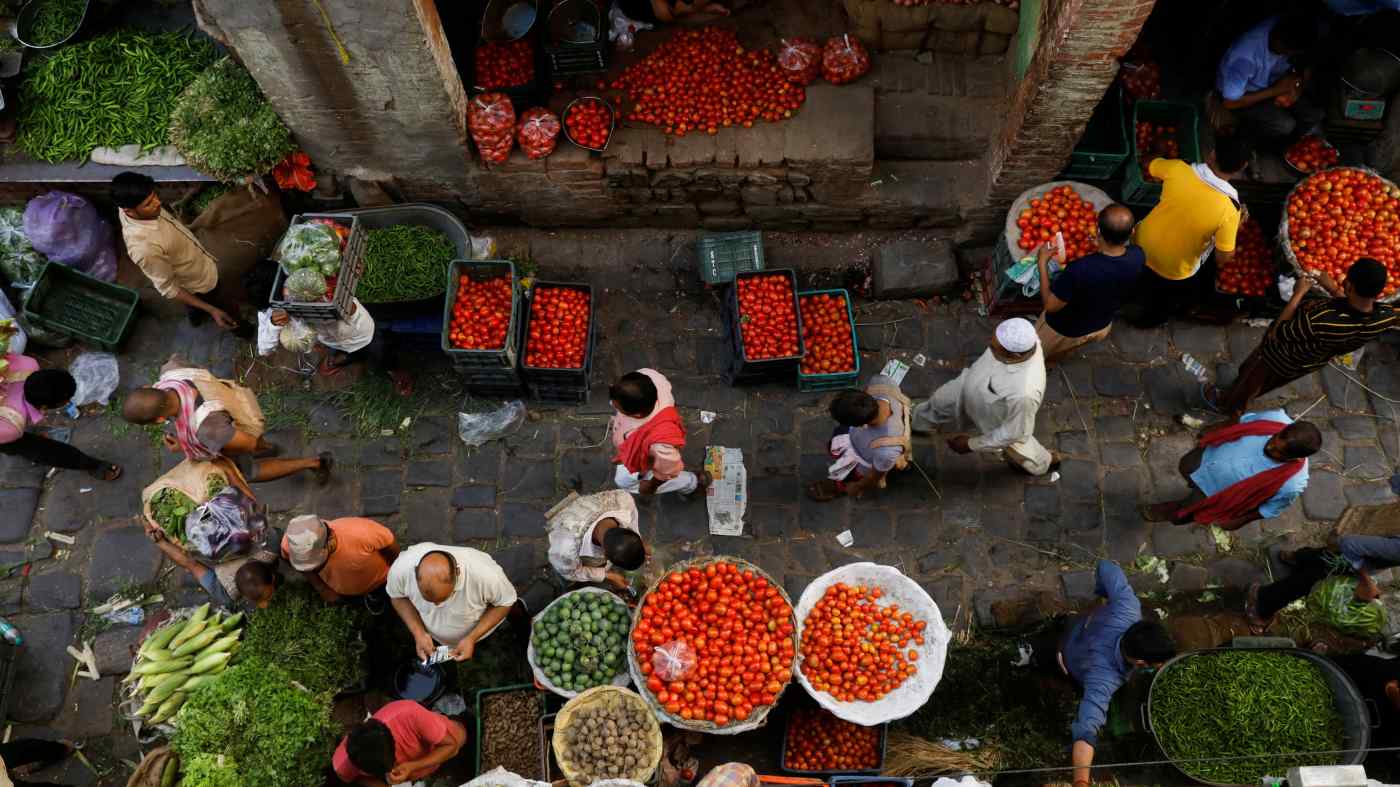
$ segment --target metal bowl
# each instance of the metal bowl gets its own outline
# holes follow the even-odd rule
[[[538,16],[537,0],[489,0],[482,21],[481,35],[484,40],[496,42],[510,42],[520,39],[530,32]]]
[[[604,152],[610,143],[616,131],[617,112],[607,100],[599,96],[588,95],[577,98],[567,104],[560,118],[565,136],[574,144],[582,148],[597,152]],[[574,138],[569,131],[566,120],[570,111],[575,105],[589,102],[596,102],[601,104],[607,109],[609,117],[609,129],[607,139],[602,147],[593,147],[583,144]]]
[[[46,2],[51,2],[55,0],[30,0],[20,12],[16,20],[12,33],[16,40],[26,47],[39,50],[54,48],[66,44],[74,38],[81,29],[90,10],[91,0],[84,0],[82,13],[77,23],[68,34],[56,42],[42,45],[30,42],[20,32],[27,32],[39,10]]]
[[[554,7],[548,16],[547,25],[550,42],[555,45],[586,45],[595,44],[600,41],[603,30],[603,21],[597,7],[589,0],[565,0]]]

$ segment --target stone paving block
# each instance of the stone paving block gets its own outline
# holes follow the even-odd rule
[[[1076,396],[1080,400],[1091,398],[1094,390],[1093,377],[1093,365],[1083,360],[1071,360],[1047,370],[1047,384],[1045,402],[1073,401]]]
[[[797,574],[789,573],[784,577],[783,584],[784,589],[794,604],[796,604],[807,587],[817,576],[810,574]]]
[[[0,511],[4,511],[4,516],[0,518],[0,543],[15,543],[25,539],[33,522],[39,499],[39,490],[30,488],[20,489],[0,489]]]
[[[768,475],[770,476],[749,477],[749,499],[754,502],[778,504],[790,504],[798,500],[802,493],[798,477],[790,475]]]
[[[771,399],[756,399],[751,404],[751,433],[756,436],[768,434],[792,436],[794,428],[794,412],[791,402]]]
[[[1391,471],[1389,460],[1379,448],[1374,445],[1349,445],[1345,447],[1343,460],[1348,478],[1368,478],[1388,476]]]
[[[535,500],[551,499],[556,497],[555,472],[552,461],[526,461],[514,462],[507,460],[511,467],[511,473],[501,482],[501,497],[506,499]]]
[[[1059,432],[1056,436],[1056,447],[1061,454],[1081,456],[1093,456],[1092,444],[1086,431],[1075,431]]]
[[[542,503],[527,503],[507,502],[500,505],[500,516],[504,536],[508,538],[529,537],[543,537],[545,533],[545,525],[544,514],[548,509],[547,505]]]
[[[809,454],[826,456],[835,425],[828,415],[803,420],[800,425],[800,447],[804,454]]]
[[[1248,561],[1238,558],[1225,558],[1211,563],[1206,566],[1210,582],[1218,584],[1229,589],[1241,589],[1248,588],[1251,583],[1266,579],[1262,570]]]
[[[834,535],[848,528],[849,514],[853,504],[850,498],[844,496],[825,503],[815,502],[803,495],[798,502],[799,524],[803,530],[814,533]]]
[[[402,471],[398,468],[367,471],[361,475],[361,505],[365,514],[370,516],[395,514],[400,510],[403,481]]]
[[[513,585],[522,589],[527,586],[538,571],[547,565],[547,548],[543,541],[514,545],[490,553],[503,570]]]
[[[576,490],[581,494],[588,494],[613,487],[614,466],[607,455],[597,448],[571,450],[562,452],[560,458],[559,482],[563,487]]]
[[[1345,441],[1373,441],[1376,437],[1376,419],[1366,416],[1338,416],[1331,419],[1332,428],[1336,431],[1341,439]]]
[[[1120,320],[1116,322],[1110,335],[1112,341],[1127,360],[1133,363],[1151,363],[1163,357],[1168,349],[1166,330],[1160,329],[1140,330]]]
[[[490,540],[495,539],[500,535],[496,511],[492,509],[470,508],[456,511],[452,522],[452,543],[458,544],[474,540]]]
[[[894,528],[890,513],[884,510],[865,505],[858,505],[851,513],[850,529],[854,539],[854,546],[859,549],[882,550],[896,545]]]
[[[1152,528],[1152,554],[1167,558],[1177,558],[1195,554],[1210,555],[1216,551],[1208,530],[1202,527],[1190,526],[1179,526],[1168,523],[1156,523]]]
[[[1140,515],[1136,513],[1106,511],[1104,515],[1105,521],[1105,547],[1109,558],[1121,563],[1133,561],[1139,553],[1139,549],[1151,539],[1151,525],[1143,521]]]
[[[1227,348],[1219,327],[1187,321],[1173,321],[1170,326],[1172,342],[1178,353],[1185,352],[1191,354],[1204,363],[1223,353]]]
[[[1062,573],[1060,577],[1063,592],[1067,600],[1072,602],[1091,601],[1096,598],[1096,576],[1094,571],[1083,570]]]
[[[1258,346],[1266,329],[1261,327],[1252,327],[1242,323],[1234,323],[1226,329],[1226,342],[1231,359],[1237,363],[1242,363]]]
[[[427,454],[449,453],[453,451],[457,442],[456,419],[450,416],[431,415],[418,417],[412,424],[409,441],[412,452]]]
[[[299,473],[282,479],[258,484],[255,490],[258,502],[267,506],[269,511],[279,513],[301,508],[308,489],[316,483],[305,473]]]
[[[1194,448],[1194,442],[1191,436],[1183,433],[1172,433],[1155,438],[1149,443],[1147,455],[1149,473],[1154,489],[1152,501],[1159,502],[1183,497],[1187,490],[1186,480],[1179,473],[1179,462],[1183,456]]]
[[[1143,463],[1142,455],[1135,443],[1106,443],[1101,450],[1101,461],[1105,466],[1126,467],[1140,467]]]
[[[1209,573],[1205,568],[1187,563],[1176,563],[1172,566],[1168,588],[1173,592],[1195,593],[1205,590],[1209,580]]]
[[[405,485],[411,487],[438,487],[451,485],[452,468],[450,464],[440,461],[420,461],[408,463],[404,478]]]
[[[27,604],[36,611],[54,611],[78,608],[81,601],[81,578],[75,574],[59,571],[31,575],[26,596]]]
[[[778,475],[795,473],[798,465],[798,445],[795,440],[769,437],[763,437],[756,440],[757,450],[752,460],[747,461],[749,475],[759,474]]]
[[[1126,416],[1099,416],[1094,419],[1095,437],[1102,442],[1128,442],[1135,440],[1135,428],[1133,420]]]
[[[453,527],[449,516],[450,490],[439,488],[406,491],[402,498],[400,521],[404,529],[402,543],[411,544],[422,542],[449,543],[453,533]]]
[[[126,675],[130,670],[137,646],[141,641],[142,626],[119,626],[99,633],[93,641],[93,650],[99,674],[104,675]]]
[[[934,543],[936,531],[941,527],[941,517],[935,512],[903,512],[897,509],[894,513],[895,521],[895,542],[911,555],[920,554]]]
[[[873,278],[872,293],[876,299],[902,299],[926,297],[946,294],[959,285],[959,274],[951,240],[930,242],[920,241],[901,241],[885,244],[876,251],[872,274]]]
[[[557,451],[559,432],[558,424],[545,422],[532,423],[527,421],[515,432],[505,437],[500,441],[503,446],[508,468],[512,462],[517,463],[526,459],[552,459]]]
[[[452,507],[457,509],[466,508],[494,508],[496,500],[496,491],[493,486],[481,485],[458,486],[453,492],[451,503]]]
[[[309,483],[310,493],[309,508],[323,518],[334,518],[353,515],[357,516],[369,513],[361,508],[360,499],[357,489],[357,475],[351,471],[338,467],[324,487],[313,482]],[[397,494],[394,498],[394,508],[397,509]]]
[[[309,420],[311,427],[315,432],[323,434],[342,434],[350,431],[350,423],[338,407],[324,403],[313,406],[308,413]]]
[[[76,628],[76,616],[66,612],[41,615],[26,615],[15,617],[10,621],[25,634],[25,645],[18,650],[12,693],[8,698],[10,719],[22,723],[35,723],[47,721],[57,715],[62,708],[72,660],[63,655],[67,646],[72,644]]]
[[[873,495],[866,495],[874,503],[893,511],[922,509],[939,504],[940,499],[925,477],[918,469],[911,467],[905,471],[891,474],[887,479],[887,487]],[[916,448],[916,460],[937,485],[936,464],[924,461],[928,456],[921,456]]]
[[[113,732],[114,716],[112,710],[117,682],[116,677],[106,677],[96,681],[81,678],[75,683],[64,704],[64,709],[53,725],[55,729],[60,730],[71,740],[84,740],[109,735]]]
[[[22,457],[11,455],[0,455],[0,485],[11,487],[18,487],[39,488],[42,484],[46,468]]]
[[[1395,501],[1395,496],[1387,482],[1365,482],[1356,484],[1350,484],[1346,486],[1345,495],[1347,502],[1353,505],[1367,505],[1391,503]]]
[[[751,502],[746,511],[744,528],[746,532],[759,539],[779,538],[788,540],[798,534],[800,530],[797,518],[797,509],[795,505],[779,505]]]
[[[161,553],[146,536],[143,527],[137,523],[108,527],[98,531],[93,542],[92,553],[102,558],[89,563],[87,574],[87,599],[94,603],[100,602],[129,585],[142,585],[155,581],[162,559]]]
[[[698,496],[689,501],[676,494],[658,495],[659,507],[657,525],[659,541],[673,543],[680,543],[694,541],[707,536],[709,532],[708,513],[705,501]]]
[[[1350,379],[1341,371],[1329,366],[1322,367],[1319,374],[1322,386],[1328,398],[1328,403],[1333,407],[1353,411],[1368,411],[1368,396],[1359,384]]]
[[[98,520],[98,495],[91,492],[84,494],[81,489],[91,487],[92,479],[85,474],[74,472],[60,472],[52,480],[42,499],[45,528],[56,532],[75,533]],[[27,500],[24,490],[2,490],[0,494],[0,503],[5,503],[4,510],[11,510],[6,497],[13,497],[17,512],[24,512]]]
[[[1058,483],[1062,493],[1067,499],[1082,500],[1096,500],[1099,494],[1098,479],[1098,466],[1092,462],[1081,460],[1069,459],[1063,461],[1059,470],[1061,477]]]
[[[1153,367],[1144,370],[1142,377],[1152,408],[1167,414],[1177,414],[1193,408],[1200,402],[1199,382],[1186,374],[1179,364],[1175,363],[1169,365]]]
[[[1105,362],[1094,367],[1093,374],[1094,388],[1099,395],[1109,397],[1135,397],[1141,394],[1143,389],[1136,368],[1105,360]]]
[[[401,440],[397,437],[381,437],[364,444],[360,454],[360,465],[365,467],[395,465],[402,463],[404,450]]]
[[[981,531],[987,535],[996,538],[1014,540],[1020,540],[1025,537],[1028,525],[1028,514],[1018,509],[987,507],[982,510],[981,523]]]

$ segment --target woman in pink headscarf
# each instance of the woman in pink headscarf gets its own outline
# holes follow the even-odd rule
[[[60,408],[68,404],[76,390],[76,382],[66,370],[40,370],[37,360],[24,355],[6,354],[7,363],[0,386],[0,453],[22,456],[37,464],[62,468],[83,470],[99,480],[111,481],[121,477],[121,466],[97,459],[66,443],[27,431],[28,427],[43,420],[43,410]]]

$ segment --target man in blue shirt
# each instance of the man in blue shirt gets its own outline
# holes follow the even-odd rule
[[[1096,566],[1096,594],[1107,601],[1086,614],[1071,617],[1053,642],[1043,643],[1028,655],[1037,667],[1071,678],[1083,692],[1071,731],[1074,740],[1072,752],[1074,786],[1088,785],[1098,733],[1105,722],[1112,697],[1136,669],[1159,666],[1176,655],[1176,647],[1170,635],[1160,623],[1144,621],[1139,600],[1119,565],[1101,559]]]
[[[1385,10],[1400,10],[1400,0],[1326,0],[1326,4],[1333,12],[1343,16],[1360,16],[1373,14]]]
[[[1400,565],[1400,536],[1344,535],[1339,540],[1339,550],[1307,548],[1294,551],[1284,550],[1279,555],[1280,560],[1292,569],[1290,574],[1266,586],[1255,583],[1249,588],[1247,608],[1252,628],[1261,632],[1267,629],[1278,611],[1295,601],[1308,595],[1314,584],[1335,574],[1356,574],[1359,581],[1354,595],[1361,601],[1370,601],[1379,597],[1380,590],[1370,573]]]
[[[1038,252],[1037,260],[1041,283],[1051,281],[1050,287],[1042,286],[1040,291],[1044,310],[1036,328],[1047,366],[1058,361],[1080,346],[1107,338],[1120,306],[1133,291],[1146,264],[1146,256],[1141,248],[1131,243],[1135,220],[1129,207],[1115,203],[1103,209],[1097,216],[1099,250],[1069,262],[1058,261],[1065,268],[1051,280],[1047,263],[1054,253],[1052,244],[1047,244]]]
[[[1304,97],[1305,75],[1297,68],[1296,59],[1312,47],[1317,37],[1317,21],[1301,16],[1276,16],[1265,20],[1245,33],[1232,44],[1220,61],[1217,72],[1216,91],[1220,107],[1228,111],[1239,130],[1262,147],[1267,146],[1281,153],[1297,139],[1313,130],[1323,120],[1324,112]]]

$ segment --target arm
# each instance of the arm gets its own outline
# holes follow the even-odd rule
[[[1037,254],[1037,264],[1041,283],[1040,293],[1044,311],[1048,313],[1055,313],[1061,311],[1069,303],[1061,299],[1052,292],[1050,276],[1048,266],[1049,260],[1055,255],[1049,243],[1043,245]]]
[[[1279,326],[1293,319],[1304,297],[1314,284],[1314,279],[1310,276],[1304,275],[1297,278],[1293,294],[1289,301],[1269,329],[1267,335],[1271,337],[1275,335]]]
[[[182,288],[177,287],[171,297],[175,300],[185,305],[206,312],[221,327],[227,329],[237,328],[238,324],[230,315],[194,294],[188,292]]]
[[[433,638],[427,631],[418,612],[411,602],[406,598],[391,597],[391,603],[396,613],[408,629],[414,640],[417,654],[420,659],[427,660],[431,655],[434,649]]]
[[[970,438],[968,445],[972,451],[992,451],[1003,449],[1032,435],[1034,431],[1035,418],[1039,403],[1030,397],[1020,396],[1010,400],[1007,419],[992,432]]]
[[[332,604],[339,602],[341,600],[341,596],[326,584],[316,571],[311,571],[307,572],[299,572],[304,576],[325,602]]]
[[[1225,531],[1230,532],[1237,530],[1241,528],[1249,523],[1259,519],[1268,518],[1261,514],[1259,507],[1239,517],[1233,519],[1212,523],[1199,523],[1207,525],[1213,524]]]
[[[1072,751],[1072,762],[1075,768],[1073,778],[1076,785],[1090,781],[1089,768],[1093,761],[1098,732],[1106,721],[1108,708],[1119,683],[1099,679],[1086,682],[1075,720],[1071,723],[1071,733],[1074,741]]]
[[[421,777],[436,770],[439,766],[456,756],[465,744],[465,737],[459,737],[456,725],[451,723],[445,718],[440,716],[428,724],[441,725],[444,730],[438,742],[422,757],[397,763],[388,775],[390,783],[399,784],[413,781],[415,777]]]
[[[1223,107],[1232,110],[1245,108],[1288,95],[1296,96],[1301,93],[1302,79],[1297,74],[1289,73],[1270,86],[1261,90],[1252,92],[1241,92],[1236,99],[1230,99],[1225,95],[1226,91],[1222,91]],[[1243,84],[1244,80],[1240,78],[1240,83]]]
[[[452,650],[452,658],[457,661],[464,661],[472,658],[476,642],[490,633],[505,618],[511,607],[507,606],[491,606],[481,617],[475,626]]]

